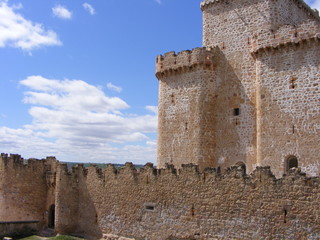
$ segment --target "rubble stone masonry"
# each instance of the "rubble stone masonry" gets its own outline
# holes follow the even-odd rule
[[[136,239],[164,240],[169,239],[320,239],[320,177],[311,178],[302,173],[298,169],[294,169],[281,179],[276,179],[268,167],[259,167],[250,176],[245,175],[241,167],[231,167],[223,174],[217,173],[215,169],[208,169],[204,172],[199,172],[195,165],[184,165],[178,170],[169,165],[164,169],[156,169],[150,164],[138,170],[128,163],[124,168],[118,170],[111,164],[103,171],[94,167],[87,169],[79,166],[69,172],[64,165],[59,165],[58,176],[62,183],[68,180],[69,188],[77,189],[76,199],[72,204],[65,199],[72,199],[76,196],[68,190],[56,198],[57,206],[64,205],[63,209],[58,206],[56,231],[65,233],[76,233],[98,239],[104,234],[110,234]],[[74,211],[67,220],[59,214],[70,210]],[[78,225],[75,229],[69,232],[69,224]]]
[[[44,160],[31,159],[27,160],[22,159],[19,155],[13,155],[1,154],[0,161],[0,222],[23,221],[39,221],[41,226],[48,224],[48,210],[53,203],[54,205],[55,166],[56,162],[55,158],[50,157]]]
[[[200,7],[203,12],[203,47],[178,53],[170,52],[156,57],[156,75],[159,80],[159,120],[157,169],[151,163],[137,170],[130,162],[120,169],[110,165],[104,170],[94,167],[84,168],[81,164],[69,170],[66,164],[60,164],[52,157],[42,160],[24,160],[18,155],[0,154],[0,222],[25,221],[37,221],[42,228],[51,227],[59,234],[78,234],[90,239],[182,240],[245,239],[282,239],[313,240],[320,239],[320,162],[319,153],[320,131],[320,22],[319,13],[312,9],[301,0],[203,0]]]
[[[250,173],[258,166],[270,166],[277,177],[281,177],[288,169],[290,158],[295,158],[303,171],[312,176],[319,174],[320,170],[318,155],[319,148],[317,144],[320,140],[320,95],[319,91],[320,45],[320,20],[318,12],[312,9],[301,0],[204,0],[201,4],[203,15],[203,48],[186,51],[176,54],[172,52],[157,57],[156,66],[156,75],[159,80],[159,120],[157,165],[161,167],[168,163],[174,164],[178,169],[182,164],[191,163],[199,164],[201,170],[207,167],[217,167],[224,168],[236,164],[244,166]],[[205,57],[210,53],[210,57]]]

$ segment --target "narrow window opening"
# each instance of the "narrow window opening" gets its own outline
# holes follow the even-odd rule
[[[171,103],[174,103],[174,94],[173,93],[170,95],[171,99]]]
[[[297,82],[296,84],[297,78],[296,77],[292,77],[290,80],[290,84],[289,88],[292,89],[296,89],[297,87]]]
[[[185,126],[185,130],[188,130],[188,123],[186,121]]]
[[[286,220],[287,214],[287,210],[285,208],[283,212],[284,216],[284,223],[288,222]]]
[[[239,116],[240,114],[240,108],[234,108],[233,111],[233,115],[235,116]]]
[[[195,211],[194,204],[192,204],[191,211],[191,215],[194,216],[195,215]]]
[[[292,129],[293,135],[295,132],[295,126],[293,124]]]

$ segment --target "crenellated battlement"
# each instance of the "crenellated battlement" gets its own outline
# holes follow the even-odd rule
[[[298,46],[315,41],[316,42],[320,43],[320,25],[314,22],[308,22],[297,27],[290,25],[286,25],[281,27],[276,31],[274,32],[270,30],[263,30],[253,39],[251,53],[256,54],[265,52],[272,51],[279,49],[284,49],[291,46]]]
[[[175,53],[174,51],[166,53],[162,57],[162,55],[157,56],[156,61],[156,75],[158,79],[164,76],[180,73],[184,71],[188,71],[192,69],[197,66],[202,66],[206,68],[212,68],[214,65],[214,50],[206,48],[196,48],[192,50],[181,51],[183,52]]]
[[[203,182],[208,181],[225,181],[238,179],[249,185],[256,184],[260,182],[274,184],[284,182],[288,179],[292,181],[303,178],[306,182],[310,180],[314,183],[320,184],[320,176],[316,177],[310,178],[298,168],[291,169],[290,171],[281,178],[277,179],[269,167],[258,167],[249,175],[245,174],[242,167],[238,166],[232,166],[225,169],[222,174],[217,168],[207,168],[203,171],[200,171],[197,165],[191,164],[183,164],[181,169],[176,169],[171,165],[167,164],[165,168],[159,169],[155,168],[152,163],[147,163],[143,168],[135,168],[132,163],[126,163],[124,167],[117,169],[113,164],[109,164],[105,169],[98,168],[97,166],[93,165],[88,168],[84,168],[82,164],[74,166],[70,171],[65,164],[59,164],[59,166],[62,170],[60,173],[79,182],[77,178],[82,177],[88,178],[89,176],[101,181],[102,179],[105,185],[109,182],[118,181],[125,183],[124,179],[134,179],[135,184],[147,184],[165,181],[168,179],[186,179],[192,179]],[[79,176],[79,173],[83,173],[83,175]]]
[[[35,158],[25,159],[20,156],[22,155],[14,154],[10,154],[10,155],[3,153],[1,153],[0,158],[0,160],[5,168],[33,168],[35,167],[44,165],[47,169],[47,170],[51,170],[51,166],[55,164],[57,161],[55,157],[49,156],[51,157],[46,157],[46,159],[42,159],[40,160]]]
[[[307,4],[302,0],[293,0],[291,1],[295,4],[301,9],[306,12],[308,16],[315,20],[320,21],[320,18],[319,13],[317,9],[313,9]],[[221,3],[223,2],[228,3],[228,0],[204,0],[200,3],[200,7],[202,11],[211,6],[214,4]]]

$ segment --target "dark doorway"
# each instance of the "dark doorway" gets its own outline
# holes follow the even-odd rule
[[[55,218],[55,205],[51,205],[49,210],[48,227],[50,228],[54,228]]]
[[[243,174],[244,175],[246,175],[246,165],[242,162],[237,162],[236,165],[237,166],[241,167]]]
[[[293,168],[298,168],[298,161],[297,157],[293,156],[291,156],[287,158],[286,165],[286,171],[288,171]]]

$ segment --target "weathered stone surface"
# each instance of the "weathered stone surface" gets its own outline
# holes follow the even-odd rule
[[[203,13],[203,47],[179,53],[169,52],[156,58],[156,75],[159,80],[159,132],[157,169],[151,163],[137,170],[130,162],[120,169],[110,165],[104,170],[93,167],[86,169],[81,164],[69,170],[65,164],[58,164],[53,157],[40,161],[33,159],[27,161],[16,155],[0,154],[0,221],[39,221],[40,226],[54,226],[56,233],[81,235],[89,239],[125,240],[264,239],[320,239],[320,168],[319,153],[320,131],[320,24],[318,12],[311,10],[302,0],[204,0],[201,5]]]
[[[18,155],[11,155],[1,154],[0,161],[0,222],[19,221],[39,221],[39,226],[48,225],[48,213],[47,209],[55,202],[54,197],[55,176],[54,175],[56,164],[55,158],[49,157],[43,160],[39,160],[33,159],[25,160]]]
[[[203,48],[186,51],[176,54],[172,52],[157,57],[156,74],[159,80],[159,111],[158,156],[157,165],[163,168],[167,162],[180,169],[182,164],[195,163],[202,170],[208,167],[224,168],[236,164],[246,166],[247,172],[252,172],[256,166],[271,166],[275,175],[280,178],[288,169],[288,159],[295,157],[303,171],[312,176],[319,174],[320,168],[318,157],[320,136],[320,70],[320,20],[318,12],[312,10],[303,1],[295,0],[274,1],[270,0],[206,0],[201,3],[203,14]]]
[[[292,169],[287,175],[277,180],[268,167],[259,167],[250,175],[244,175],[241,167],[231,167],[222,174],[208,170],[201,172],[193,165],[184,165],[180,170],[166,169],[157,169],[147,166],[139,170],[133,169],[129,163],[125,167],[115,172],[109,167],[102,172],[94,167],[87,169],[80,166],[71,172],[66,172],[63,165],[59,167],[57,178],[61,178],[61,183],[68,181],[69,185],[78,190],[78,198],[71,207],[78,206],[77,216],[87,216],[73,219],[72,223],[78,226],[75,232],[90,236],[95,233],[97,238],[102,237],[102,233],[137,239],[150,239],[154,240],[173,239],[318,239],[320,235],[320,205],[319,201],[320,191],[320,177],[309,178],[298,169]],[[67,230],[69,223],[57,218],[57,232]],[[69,193],[73,196],[71,192],[65,192],[63,198],[57,197],[57,206],[67,198]],[[56,211],[67,211],[69,206],[65,205],[63,209]]]

